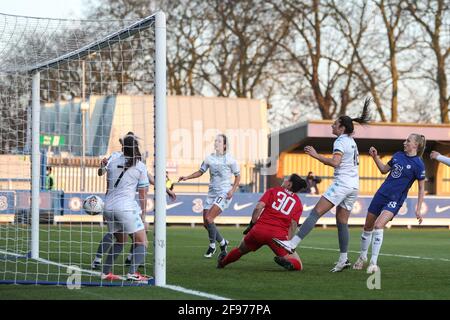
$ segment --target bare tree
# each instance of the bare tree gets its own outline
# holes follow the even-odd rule
[[[379,9],[386,29],[386,33],[389,46],[389,59],[391,78],[391,122],[398,122],[398,96],[399,70],[397,64],[397,56],[399,39],[406,29],[400,22],[402,15],[402,1],[390,0],[379,0],[374,2]]]
[[[442,123],[449,123],[448,106],[449,108],[450,97],[448,93],[448,83],[446,71],[447,60],[450,54],[450,35],[448,33],[450,14],[450,2],[443,0],[428,0],[426,1],[406,0],[406,8],[418,24],[425,32],[424,36],[428,36],[425,42],[434,54],[436,61],[434,81],[438,87],[439,95],[440,118]]]
[[[209,16],[211,27],[212,40],[209,44],[213,49],[201,65],[200,74],[202,78],[215,94],[219,96],[231,96],[255,98],[262,92],[257,90],[266,82],[276,78],[278,73],[273,67],[277,58],[280,41],[287,36],[289,25],[287,21],[279,19],[275,16],[271,6],[268,2],[263,0],[225,1],[216,0],[210,2],[214,13]]]
[[[297,68],[296,77],[299,83],[306,80],[314,98],[313,102],[318,108],[323,119],[330,119],[340,114],[345,114],[350,103],[359,97],[355,86],[356,82],[354,68],[356,57],[356,51],[348,45],[344,38],[333,32],[335,20],[333,1],[328,1],[323,4],[318,0],[305,1],[291,0],[280,2],[273,2],[276,10],[282,14],[282,18],[291,22],[291,31],[289,37],[281,44],[290,60],[290,68]]]

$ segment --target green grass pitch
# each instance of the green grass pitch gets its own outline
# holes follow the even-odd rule
[[[250,253],[224,269],[216,269],[217,252],[214,259],[202,258],[208,243],[206,231],[201,227],[176,227],[167,228],[168,245],[167,250],[167,283],[185,288],[232,299],[273,300],[298,299],[450,299],[450,231],[446,229],[389,229],[385,231],[383,247],[378,261],[381,268],[381,289],[369,290],[366,285],[369,275],[362,271],[348,269],[340,273],[329,273],[338,256],[337,232],[335,228],[322,229],[318,226],[302,243],[298,250],[303,262],[304,270],[300,272],[288,272],[274,263],[272,251],[266,246],[254,253]],[[205,299],[198,296],[152,286],[140,287],[83,287],[78,290],[70,290],[63,286],[9,285],[0,285],[0,299],[186,299]],[[89,237],[77,238],[74,231],[69,242],[51,242],[50,258],[58,256],[69,248],[73,253],[71,260],[72,264],[82,261],[84,268],[89,265],[91,258],[90,250],[79,250],[82,241],[95,243],[82,247],[94,249],[96,241],[100,239],[100,234],[97,229],[95,238]],[[231,242],[230,249],[241,241],[243,228],[227,227],[219,227],[220,232]],[[351,235],[349,256],[352,262],[356,261],[361,228],[351,228]],[[58,268],[39,264],[36,268],[43,278],[46,272],[58,272]],[[7,262],[0,260],[0,277],[3,277]],[[68,277],[64,270],[60,270],[62,281]],[[69,233],[60,233],[66,241]],[[153,257],[150,253],[147,260],[151,263]],[[116,272],[125,272],[119,267]],[[36,272],[29,266],[29,272]],[[150,244],[150,252],[154,251]]]

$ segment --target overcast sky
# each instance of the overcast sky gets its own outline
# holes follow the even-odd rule
[[[18,15],[38,17],[59,18],[72,18],[76,19],[82,17],[82,5],[87,0],[0,0],[0,13]]]

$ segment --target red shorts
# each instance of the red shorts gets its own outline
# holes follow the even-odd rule
[[[272,228],[268,228],[255,225],[250,231],[244,238],[245,245],[252,251],[258,250],[261,246],[266,245],[270,247],[274,253],[278,256],[283,257],[290,253],[284,249],[277,246],[272,240],[272,238],[276,238],[284,240],[288,240],[288,232],[278,229]]]

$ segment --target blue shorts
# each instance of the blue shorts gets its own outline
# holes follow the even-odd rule
[[[380,215],[382,211],[386,210],[392,212],[395,217],[403,204],[404,200],[403,200],[399,202],[392,200],[382,194],[376,193],[369,206],[368,211],[369,212],[377,216],[379,216]]]

